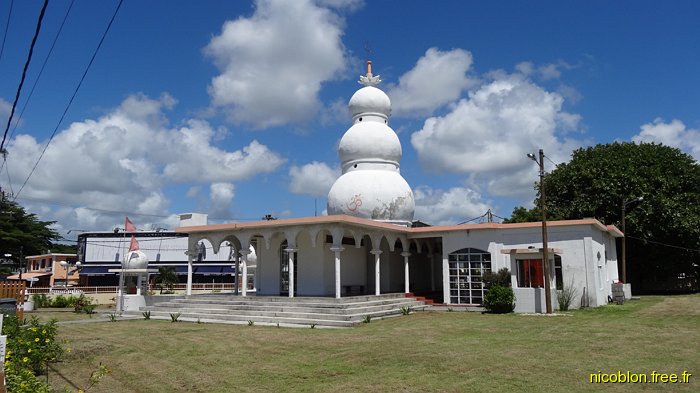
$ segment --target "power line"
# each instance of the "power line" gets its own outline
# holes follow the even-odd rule
[[[14,0],[11,0],[7,18],[7,21],[3,36],[2,43],[0,47],[0,60],[2,57],[2,55],[4,51],[4,48],[8,30],[9,28],[13,6]]]
[[[64,16],[60,26],[55,36],[51,46],[43,62],[39,72],[35,81],[28,95],[17,119],[9,136],[9,140],[12,138],[18,125],[21,120],[30,100],[41,77],[47,63],[52,53],[70,12],[74,3],[74,0],[72,0]]]
[[[11,194],[9,195],[13,195],[14,193],[12,186],[11,178],[10,175],[9,171],[9,167],[6,163],[6,154],[7,153],[3,152],[3,166],[5,167],[8,179],[8,186],[9,184]],[[0,166],[0,173],[1,175],[2,166]]]
[[[111,27],[124,0],[120,0],[93,54],[87,66],[66,107],[57,124],[45,146],[35,164],[21,187],[18,191],[13,200],[17,198],[22,191],[33,174],[44,155],[47,149],[57,132],[81,86],[85,78],[95,59],[97,54],[103,43]]]
[[[127,211],[107,209],[84,206],[80,206],[63,202],[56,201],[38,198],[26,197],[27,196],[15,199],[17,199],[57,205],[75,208],[79,208],[106,213],[118,214],[123,215],[162,218],[169,218],[174,214],[166,215],[150,214]],[[241,221],[259,221],[259,218],[232,218],[210,217],[211,220],[228,221],[226,220]]]
[[[626,237],[629,238],[642,241],[664,246],[672,248],[679,249],[687,251],[698,252],[700,253],[700,249],[696,249],[679,246],[669,244],[655,241],[641,238],[639,238],[627,235]]]
[[[33,38],[31,42],[29,51],[23,70],[19,85],[17,89],[16,94],[7,123],[0,146],[0,151],[2,151],[4,146],[9,129],[21,92],[26,76],[27,71],[32,58],[34,47],[40,31],[45,11],[48,5],[48,0],[44,0],[44,3],[40,12]]]

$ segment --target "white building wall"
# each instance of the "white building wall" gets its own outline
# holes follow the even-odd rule
[[[589,225],[580,226],[548,227],[548,248],[561,249],[562,279],[564,285],[572,283],[577,290],[577,295],[570,306],[576,308],[582,306],[582,295],[587,294],[590,306],[607,305],[607,299],[611,292],[611,283],[617,279],[617,257],[615,247],[615,238],[607,233]],[[542,258],[541,253],[523,254],[516,256],[501,253],[501,249],[524,249],[533,248],[537,250],[542,249],[542,233],[539,227],[505,230],[489,230],[450,232],[443,235],[443,279],[445,302],[449,304],[449,273],[447,260],[450,253],[465,248],[474,248],[490,252],[492,257],[492,270],[496,271],[506,266],[512,272],[512,284],[516,297],[516,312],[540,312],[544,306],[544,290],[532,288],[517,288],[517,259],[529,259]],[[553,256],[550,256],[553,281],[551,283],[553,308],[558,309],[555,287]]]

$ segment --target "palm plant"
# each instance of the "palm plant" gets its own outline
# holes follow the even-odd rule
[[[172,290],[174,285],[179,282],[176,273],[175,268],[171,266],[161,266],[158,270],[158,274],[155,278],[156,287],[160,289],[160,293],[162,294],[165,287],[167,290]]]

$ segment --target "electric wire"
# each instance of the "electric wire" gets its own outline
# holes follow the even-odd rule
[[[120,0],[103,34],[83,74],[61,116],[49,139],[44,147],[35,164],[15,196],[13,200],[15,200],[19,196],[36,169],[41,160],[63,121],[69,109],[89,71],[111,27],[124,0]]]
[[[167,215],[159,214],[154,214],[140,213],[128,211],[98,208],[87,206],[80,206],[63,202],[39,198],[23,196],[23,197],[17,199],[63,206],[75,208],[79,208],[94,211],[124,215],[131,216],[151,217],[160,218],[168,218],[174,215],[172,214]],[[219,217],[208,217],[212,220],[227,221],[225,220],[234,221],[259,221],[261,218],[241,218],[231,217],[227,218]]]
[[[544,155],[545,158],[556,167],[560,165],[551,160],[548,156]]]
[[[2,44],[0,46],[0,61],[2,58],[2,56],[4,52],[4,48],[8,31],[13,7],[14,0],[11,0],[7,18],[7,21],[2,40]]]
[[[9,195],[13,195],[14,193],[12,186],[11,178],[10,175],[9,171],[9,167],[6,162],[6,156],[7,155],[3,154],[3,165],[6,170],[8,180],[8,184],[10,189],[11,194]],[[2,170],[2,167],[0,167],[0,174]]]
[[[664,246],[672,248],[679,249],[687,251],[697,252],[700,253],[700,249],[697,249],[679,246],[660,242],[646,239],[642,238],[639,238],[627,235],[626,238],[629,238],[642,241]]]
[[[31,42],[29,52],[23,68],[22,75],[16,93],[15,97],[3,136],[2,140],[0,143],[0,151],[2,151],[7,137],[21,92],[26,76],[27,71],[32,58],[33,53],[36,42],[41,29],[42,23],[49,0],[44,0],[44,3],[40,12],[37,23],[34,35]]]
[[[14,124],[12,131],[10,132],[9,139],[13,137],[18,125],[21,120],[30,100],[41,77],[48,61],[52,53],[64,26],[68,16],[71,10],[75,0],[71,0],[71,1],[67,9],[60,26],[55,36],[51,46],[44,60],[31,89],[17,119]]]

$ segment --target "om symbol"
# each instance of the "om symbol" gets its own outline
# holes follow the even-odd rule
[[[362,204],[361,194],[355,194],[351,199],[349,203],[347,204],[346,205],[349,210],[353,212],[355,212]]]

